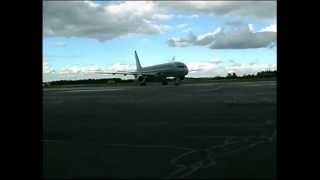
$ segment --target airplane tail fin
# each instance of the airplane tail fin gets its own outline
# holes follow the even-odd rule
[[[135,50],[135,54],[136,66],[137,72],[140,72],[142,68],[140,62],[136,51]]]

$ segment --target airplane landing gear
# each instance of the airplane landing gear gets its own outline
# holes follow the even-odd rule
[[[181,79],[177,77],[176,79],[175,77],[175,83],[174,83],[176,86],[180,85],[180,81]]]
[[[137,80],[140,86],[146,86],[146,78],[140,76],[140,77],[137,78]]]
[[[164,79],[161,79],[162,85],[168,85],[168,80],[167,82],[166,78],[162,78]]]
[[[146,79],[144,77],[143,79],[140,83],[140,86],[146,86]]]

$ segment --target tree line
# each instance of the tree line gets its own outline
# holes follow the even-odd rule
[[[124,80],[120,78],[105,78],[101,79],[93,79],[73,80],[65,80],[53,81],[48,83],[44,83],[44,85],[49,85],[47,84],[54,85],[68,85],[87,84],[107,84],[124,83],[135,82],[133,81],[135,80],[131,79]],[[203,79],[214,80],[233,79],[251,79],[270,78],[276,78],[277,74],[277,70],[273,71],[268,70],[266,71],[262,71],[255,74],[238,76],[236,73],[228,73],[225,77],[219,76],[208,78],[186,78],[186,80],[191,79]]]

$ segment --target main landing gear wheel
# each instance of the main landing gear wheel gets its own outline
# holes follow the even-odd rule
[[[136,77],[137,83],[139,86],[146,86],[146,78],[142,76],[138,76],[140,77]]]
[[[180,78],[175,78],[175,83],[173,83],[177,86],[180,85]]]
[[[140,86],[146,86],[147,84],[146,83],[146,79],[144,77],[140,83]]]
[[[168,81],[166,79],[162,79],[161,83],[162,81],[162,85],[168,85]]]

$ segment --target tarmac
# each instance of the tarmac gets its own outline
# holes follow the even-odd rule
[[[255,82],[226,82],[172,85],[163,86],[159,83],[151,83],[145,87],[133,86],[116,86],[43,88],[43,176],[49,178],[212,178],[276,178],[276,124],[277,114],[276,91],[277,81],[257,81]]]

